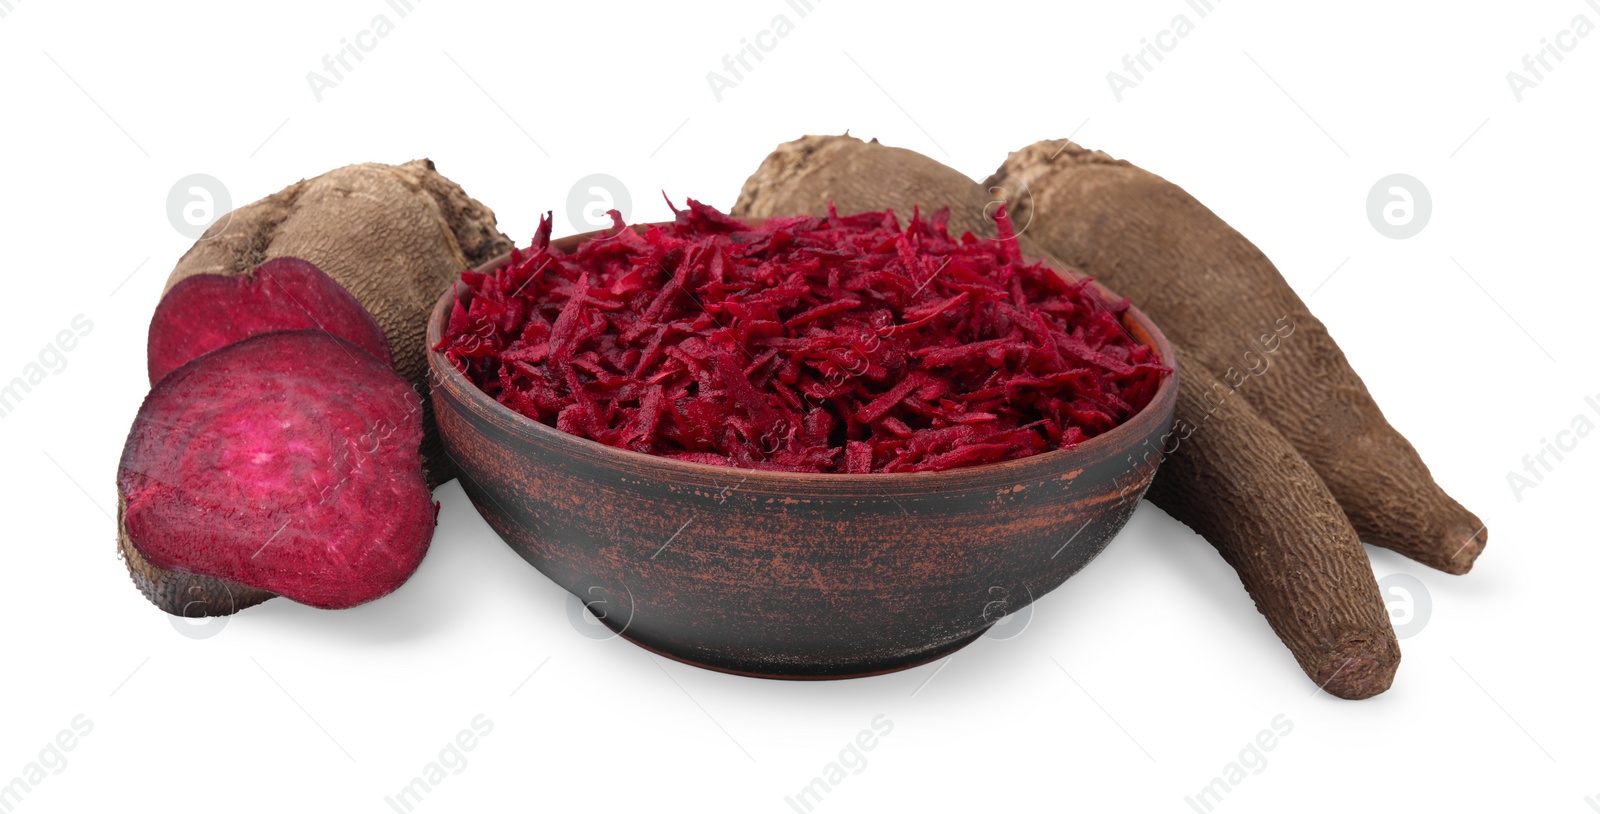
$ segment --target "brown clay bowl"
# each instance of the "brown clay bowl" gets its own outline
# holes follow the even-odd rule
[[[1168,376],[1149,405],[1123,425],[1079,445],[1013,461],[933,473],[846,475],[757,471],[690,463],[623,450],[564,433],[500,405],[453,368],[442,354],[429,352],[432,400],[444,446],[457,465],[463,489],[489,524],[517,553],[584,603],[617,634],[660,654],[706,668],[759,677],[801,679],[857,677],[909,668],[955,651],[982,635],[991,625],[1060,585],[1094,558],[1126,523],[1154,474],[1176,404],[1177,375]],[[1164,363],[1174,367],[1172,347],[1145,315],[1130,307],[1123,321],[1133,337],[1155,349]],[[429,348],[438,344],[457,293],[441,296],[427,327]],[[553,241],[565,251],[599,232]],[[508,260],[505,255],[478,268],[489,272]]]

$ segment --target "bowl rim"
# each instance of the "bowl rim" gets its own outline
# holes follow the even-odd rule
[[[1126,446],[1131,451],[1137,439],[1170,422],[1175,413],[1180,373],[1172,344],[1154,321],[1130,303],[1121,320],[1132,337],[1155,350],[1160,362],[1171,369],[1143,409],[1110,430],[1071,447],[1059,447],[1022,458],[935,471],[882,473],[799,472],[706,464],[615,447],[561,431],[499,403],[454,367],[441,351],[436,351],[455,300],[470,300],[471,290],[463,286],[458,275],[434,303],[426,327],[427,357],[431,388],[443,386],[481,406],[487,417],[497,418],[510,430],[529,434],[551,445],[564,446],[591,459],[605,459],[680,472],[697,480],[708,479],[714,482],[734,472],[746,479],[769,479],[775,483],[814,483],[819,481],[840,486],[902,484],[933,485],[941,482],[977,479],[1021,469],[1044,468],[1069,456],[1084,462],[1099,460],[1096,454]],[[1046,259],[1033,259],[1024,254],[1024,261],[1040,263],[1075,282],[1087,280],[1099,294],[1111,301],[1123,299],[1098,281]],[[568,253],[582,243],[615,235],[612,227],[551,239],[550,244]],[[468,270],[487,274],[507,264],[514,252],[526,251],[515,247]],[[672,222],[628,224],[637,233]],[[756,228],[772,218],[743,221]]]

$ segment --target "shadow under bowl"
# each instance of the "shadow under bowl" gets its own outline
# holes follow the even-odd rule
[[[1078,445],[1011,461],[930,473],[848,475],[761,471],[697,464],[620,449],[562,432],[501,405],[457,371],[442,353],[429,351],[431,396],[445,448],[458,467],[463,489],[490,526],[522,557],[577,598],[568,608],[577,625],[584,606],[616,634],[672,659],[719,671],[769,678],[810,679],[859,677],[909,668],[952,653],[1065,581],[1097,555],[1128,520],[1155,473],[1176,405],[1177,373],[1168,374],[1147,406],[1122,425]],[[1122,319],[1132,338],[1154,349],[1163,364],[1176,368],[1172,348],[1146,315],[1130,307]],[[470,301],[471,292],[453,285],[438,301],[428,325],[428,347],[438,346],[455,300]],[[552,244],[567,252],[599,232],[558,239]],[[486,273],[505,264],[508,254],[478,267]]]

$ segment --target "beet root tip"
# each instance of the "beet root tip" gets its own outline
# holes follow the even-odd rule
[[[1455,524],[1452,531],[1446,534],[1446,544],[1440,548],[1449,548],[1455,552],[1441,565],[1441,570],[1456,575],[1462,575],[1470,572],[1477,559],[1486,548],[1488,535],[1486,524],[1479,522],[1474,517],[1469,520]]]
[[[1307,672],[1324,692],[1342,699],[1357,700],[1373,697],[1389,689],[1392,684],[1400,662],[1401,656],[1397,641],[1387,637],[1376,639],[1364,634],[1352,634],[1344,638],[1343,644],[1322,655]]]

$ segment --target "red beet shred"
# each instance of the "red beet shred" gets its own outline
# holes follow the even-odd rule
[[[1108,303],[1092,287],[1022,259],[1003,208],[996,216],[1002,240],[949,237],[945,210],[928,219],[915,212],[905,229],[892,211],[841,216],[782,218],[753,227],[691,199],[672,224],[633,231],[612,211],[615,229],[566,253],[550,247],[551,221],[543,217],[531,248],[490,274],[463,272],[471,306],[456,304],[438,351],[500,404],[568,433],[633,451],[710,464],[791,471],[852,473],[934,471],[1019,458],[1078,443],[1115,427],[1146,406],[1169,369],[1120,327],[1127,302]]]

